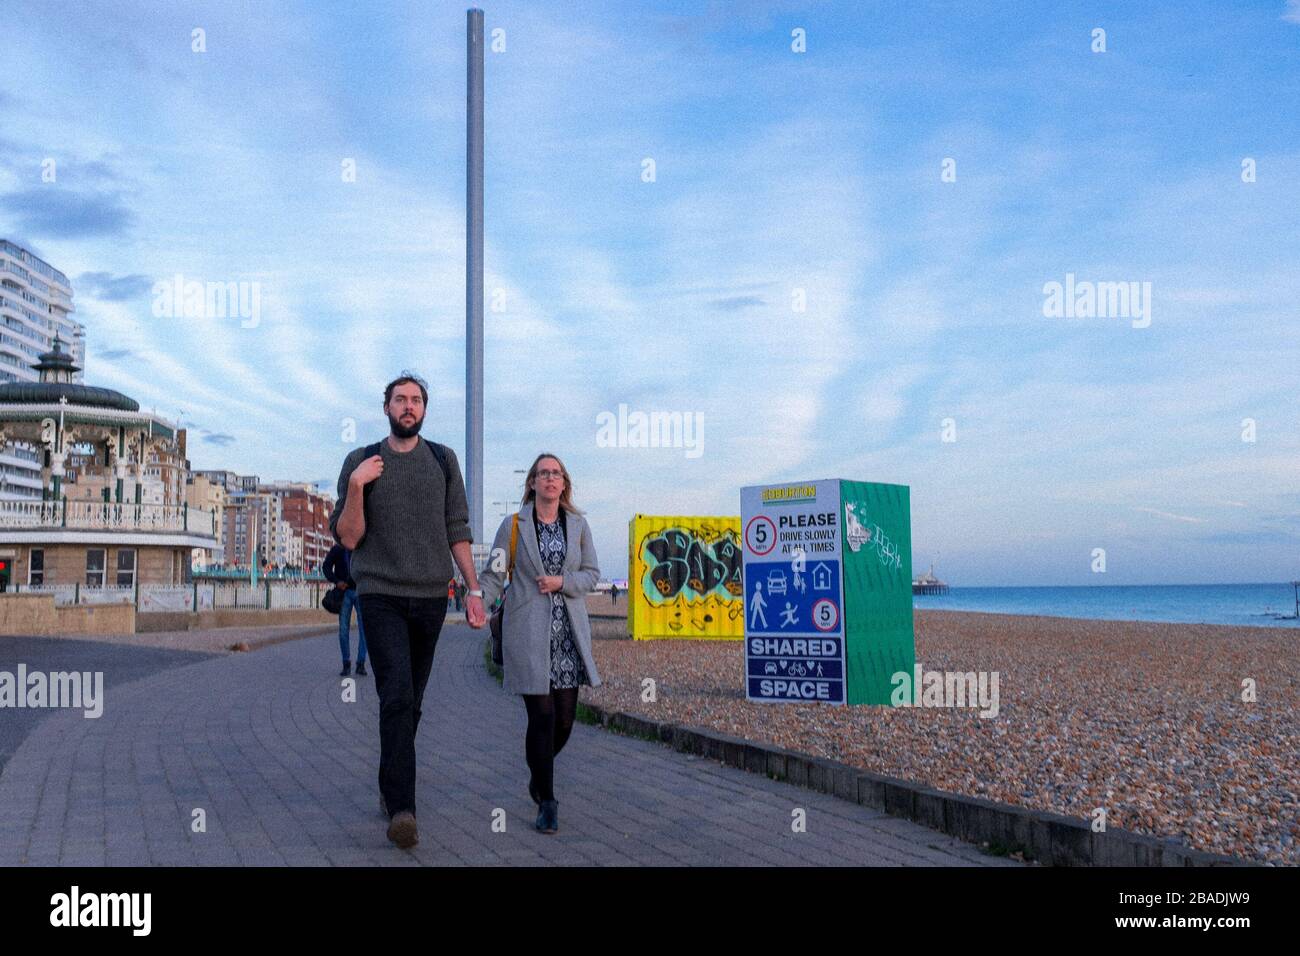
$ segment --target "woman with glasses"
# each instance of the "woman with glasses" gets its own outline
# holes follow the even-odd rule
[[[480,576],[484,606],[491,608],[504,589],[502,648],[505,691],[522,695],[529,718],[524,749],[531,776],[528,792],[540,809],[535,828],[544,833],[555,833],[558,828],[558,806],[553,787],[553,761],[569,738],[576,712],[579,687],[584,684],[594,687],[601,683],[592,655],[586,596],[595,586],[600,575],[593,539],[583,513],[573,505],[571,479],[557,456],[543,453],[535,460],[526,477],[521,508],[516,516],[505,517],[496,535],[487,569]],[[510,559],[512,528],[516,528],[512,571],[508,589],[505,585]]]

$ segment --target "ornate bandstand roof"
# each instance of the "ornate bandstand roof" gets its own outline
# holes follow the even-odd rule
[[[60,399],[66,397],[68,404],[111,409],[128,412],[139,412],[139,403],[117,390],[72,382],[72,375],[81,369],[73,363],[72,357],[61,349],[62,340],[56,336],[51,350],[42,354],[33,366],[40,374],[40,382],[14,382],[0,385],[0,405],[46,405],[59,403]]]

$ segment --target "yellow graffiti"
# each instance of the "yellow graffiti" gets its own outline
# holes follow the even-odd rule
[[[705,639],[730,639],[742,637],[744,624],[739,518],[657,517],[637,515],[630,524],[630,589],[628,611],[629,632],[638,639],[673,637]]]

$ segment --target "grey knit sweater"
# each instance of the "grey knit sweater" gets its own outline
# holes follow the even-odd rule
[[[410,453],[395,452],[385,440],[379,444],[385,470],[375,481],[365,508],[366,531],[352,555],[351,570],[359,596],[371,593],[410,597],[445,597],[454,570],[449,545],[471,539],[466,491],[456,455],[447,447],[450,487],[446,485],[441,467],[423,439]],[[347,455],[338,478],[337,500],[329,525],[337,541],[337,524],[345,506],[350,476],[363,459],[365,448],[358,448]]]

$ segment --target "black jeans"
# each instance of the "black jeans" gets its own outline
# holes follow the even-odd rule
[[[421,704],[432,665],[436,645],[447,610],[448,598],[415,598],[378,594],[364,594],[358,598],[380,705],[380,746],[379,787],[391,815],[406,810],[415,812],[415,783],[416,769],[415,736],[421,714]]]

